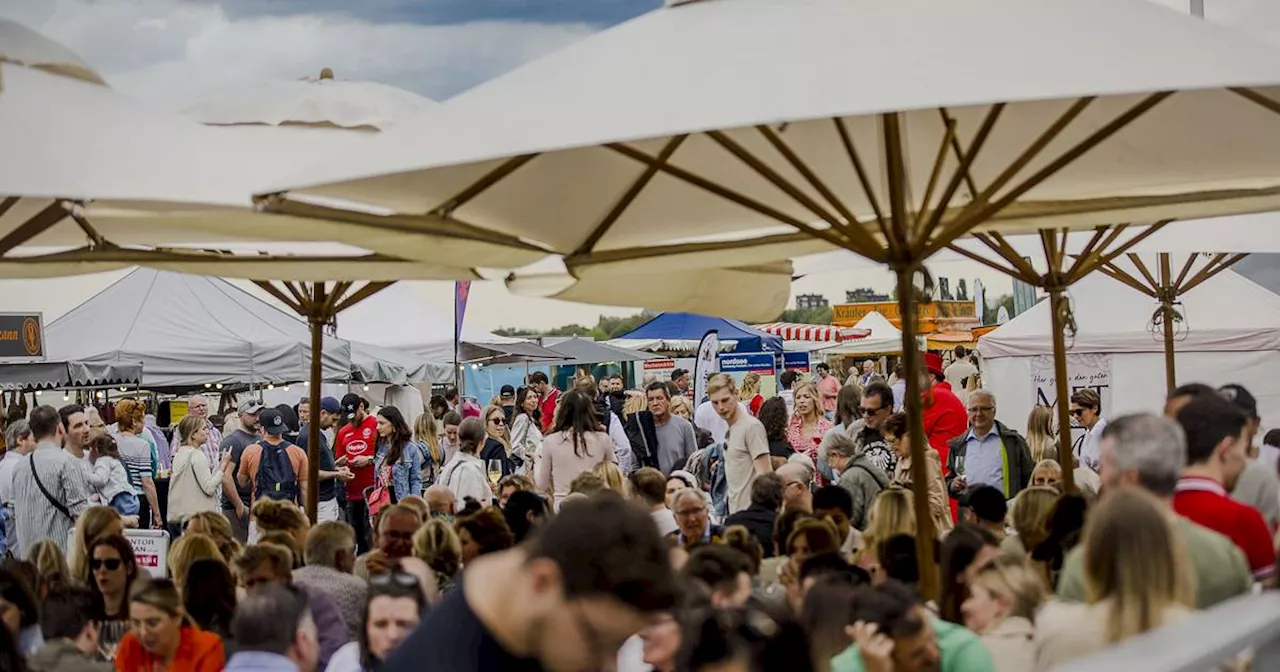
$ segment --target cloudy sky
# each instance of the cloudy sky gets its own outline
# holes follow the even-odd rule
[[[547,52],[661,5],[663,0],[0,0],[0,15],[35,28],[77,52],[119,90],[173,110],[260,82],[314,76],[326,66],[342,78],[378,81],[441,100]],[[473,290],[470,317],[478,326],[548,327],[569,322],[593,323],[601,308],[513,297],[498,283],[482,283]],[[1280,37],[1280,0],[1205,0],[1209,19]],[[868,284],[887,292],[892,280],[885,272],[849,272],[804,279],[795,284],[794,292],[820,292],[835,300],[842,297],[844,289]],[[973,264],[952,264],[933,269],[936,275],[982,279],[996,294],[1007,290],[1010,282]],[[421,287],[433,303],[449,306],[450,286],[440,283]],[[1154,0],[1184,10],[1190,0]],[[89,293],[103,281],[83,285]],[[632,308],[603,311],[623,315]]]

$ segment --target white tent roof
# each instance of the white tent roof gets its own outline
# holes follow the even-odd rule
[[[822,350],[822,354],[848,355],[888,353],[898,353],[902,351],[902,332],[878,311],[871,311],[857,322],[854,328],[868,330],[872,333],[865,338],[844,342]]]
[[[308,379],[310,370],[310,333],[307,324],[221,279],[188,275],[139,268],[46,326],[49,359],[100,363],[122,361],[143,363],[143,386],[155,388],[190,387],[208,383],[281,383]],[[323,349],[323,375],[326,380],[402,383],[442,380],[450,373],[447,367],[432,367],[398,351],[328,338]]]
[[[1183,296],[1177,310],[1185,319],[1178,324],[1176,347],[1178,352],[1280,350],[1280,297],[1234,272],[1228,271],[1206,281]],[[1100,274],[1094,274],[1083,279],[1069,290],[1078,331],[1068,342],[1070,353],[1164,352],[1161,333],[1148,328],[1159,305],[1153,299]],[[1034,307],[979,339],[979,351],[985,357],[1010,357],[1052,354],[1051,324],[1048,301],[1042,301]]]

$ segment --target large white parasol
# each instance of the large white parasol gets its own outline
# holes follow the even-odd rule
[[[1280,205],[1280,119],[1275,115],[1280,69],[1276,50],[1238,33],[1144,2],[1089,0],[1074,2],[879,0],[705,0],[653,11],[458,96],[427,123],[406,122],[361,149],[296,176],[286,198],[268,206],[288,213],[290,197],[319,194],[388,208],[407,217],[440,216],[543,244],[564,256],[569,272],[592,278],[572,293],[577,300],[618,302],[603,273],[639,277],[700,268],[758,267],[800,254],[839,246],[884,261],[902,242],[931,254],[970,230],[1030,231],[1047,224],[1076,227],[1261,210]],[[896,206],[908,239],[887,242]],[[763,301],[754,317],[770,317],[780,305]],[[723,313],[724,295],[706,304],[708,311]],[[649,307],[666,299],[655,291]]]
[[[511,248],[489,234],[474,238],[452,226],[447,239],[434,238],[418,225],[404,227],[369,214],[381,227],[362,231],[348,223],[266,215],[252,210],[251,195],[255,188],[287,171],[299,155],[283,152],[260,136],[233,137],[176,115],[162,113],[102,85],[102,78],[66,49],[13,22],[0,20],[0,145],[6,148],[0,164],[0,277],[46,277],[152,264],[192,272],[212,270],[222,276],[294,279],[393,279],[397,278],[448,279],[475,277],[469,268],[454,262],[450,252],[474,254],[477,248],[500,258]],[[288,265],[269,263],[285,255],[253,254],[250,259],[217,251],[227,243],[247,241],[336,241],[352,245],[342,253],[306,258],[303,245],[291,252]],[[543,256],[542,251],[525,249],[504,260],[516,267]],[[420,245],[418,258],[409,262],[387,250]],[[443,253],[427,263],[428,251]]]
[[[1280,52],[1249,37],[1139,0],[894,0],[701,0],[658,9],[496,79],[451,101],[430,125],[407,122],[371,141],[368,147],[304,173],[264,199],[265,207],[289,214],[297,197],[320,195],[386,207],[407,217],[445,218],[542,244],[563,256],[568,272],[605,274],[572,286],[574,299],[613,303],[620,282],[639,287],[676,269],[759,267],[807,252],[840,247],[890,265],[897,275],[905,345],[910,355],[916,335],[913,278],[927,257],[975,230],[1010,232],[1221,215],[1280,208]],[[923,451],[918,362],[909,355],[906,366],[912,451]],[[916,491],[921,566],[931,566],[927,493]],[[746,318],[772,318],[783,303],[754,283],[746,285],[764,299]],[[705,300],[707,312],[721,312],[732,287]],[[657,291],[640,305],[660,308],[673,296]],[[925,482],[924,453],[916,452],[913,478]],[[924,571],[924,592],[931,595],[935,577]]]

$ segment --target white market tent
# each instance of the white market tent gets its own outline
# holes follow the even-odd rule
[[[206,383],[249,384],[288,383],[309,378],[309,329],[305,323],[221,279],[138,268],[46,326],[48,359],[93,363],[142,362],[142,386],[155,389],[194,388]],[[392,349],[333,339],[323,350],[323,378],[332,381],[354,381],[400,384],[441,380],[450,374],[448,367],[433,366]]]
[[[1243,384],[1257,399],[1263,427],[1280,427],[1280,297],[1234,272],[1226,271],[1185,294],[1178,309],[1184,320],[1179,323],[1175,347],[1179,383],[1201,382],[1216,386],[1231,383]],[[1089,275],[1070,290],[1077,329],[1074,339],[1068,338],[1068,372],[1076,376],[1071,356],[1085,354],[1110,356],[1110,416],[1139,411],[1161,412],[1166,394],[1162,335],[1149,327],[1157,302],[1102,275]],[[984,383],[999,399],[999,420],[1021,431],[1037,397],[1033,373],[1037,357],[1052,358],[1049,305],[1046,300],[979,339],[978,349],[984,360]]]
[[[898,354],[902,352],[902,332],[878,311],[871,311],[855,324],[854,329],[870,331],[868,337],[843,342],[821,351],[823,355]]]

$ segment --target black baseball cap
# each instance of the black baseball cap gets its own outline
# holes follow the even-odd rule
[[[1250,419],[1259,419],[1256,399],[1244,386],[1237,384],[1228,384],[1223,386],[1217,391],[1230,401]]]
[[[342,411],[343,415],[353,415],[359,406],[364,403],[362,398],[358,395],[354,393],[349,393],[343,396],[341,403]]]
[[[326,396],[321,399],[320,405],[322,410],[334,414],[340,413],[341,407],[339,400],[331,396]]]
[[[266,433],[271,435],[278,436],[283,434],[288,428],[282,414],[276,409],[269,408],[262,411],[259,415],[259,422]]]
[[[515,388],[511,385],[503,385],[500,389],[500,397],[504,398],[513,397],[515,396]]]

